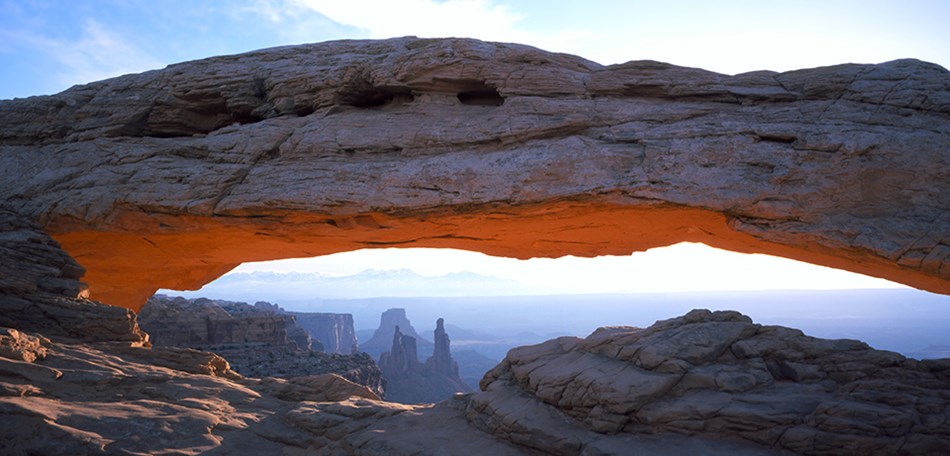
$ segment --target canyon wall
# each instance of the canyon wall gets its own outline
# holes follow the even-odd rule
[[[36,332],[57,340],[75,340],[91,342],[107,341],[111,342],[122,341],[138,345],[148,345],[149,336],[139,328],[135,314],[127,309],[106,306],[88,299],[87,285],[81,280],[85,270],[35,223],[0,207],[0,327],[16,328],[21,331]]]
[[[252,304],[202,298],[193,299],[155,295],[146,304],[139,315],[139,321],[143,329],[151,335],[154,345],[207,350],[227,359],[232,369],[243,375],[256,378],[273,377],[292,379],[333,373],[353,383],[365,386],[378,397],[385,395],[380,368],[370,356],[362,353],[348,354],[319,352],[319,342],[313,340],[305,328],[297,325],[296,316],[271,303],[259,302]]]
[[[267,305],[254,305],[203,298],[191,299],[161,295],[152,296],[139,313],[138,320],[143,329],[152,336],[152,343],[156,345],[185,346],[196,348],[204,348],[221,345],[272,346],[292,351],[311,349],[312,342],[308,334],[296,325],[294,317],[279,312]]]
[[[295,319],[298,326],[306,330],[314,340],[319,341],[323,351],[329,353],[350,354],[359,352],[359,344],[357,340],[352,314],[300,312],[289,312]]]
[[[245,261],[314,256],[370,247],[452,247],[517,258],[620,254],[690,240],[736,251],[766,253],[882,277],[934,292],[950,293],[950,72],[936,65],[914,60],[843,65],[778,73],[763,71],[730,76],[649,61],[603,66],[579,57],[541,51],[527,46],[462,39],[420,39],[410,37],[379,41],[344,41],[284,47],[182,63],[167,68],[74,87],[57,95],[0,101],[0,196],[13,212],[38,222],[85,268],[91,298],[137,310],[157,288],[195,289]]]

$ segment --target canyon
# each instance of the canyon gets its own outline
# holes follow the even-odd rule
[[[285,378],[307,377],[325,374],[334,374],[367,388],[380,398],[385,396],[382,376],[379,368],[370,356],[363,353],[349,353],[326,352],[319,337],[329,334],[335,344],[339,342],[338,336],[345,333],[354,334],[353,328],[340,328],[335,325],[341,321],[352,321],[352,317],[344,314],[328,314],[288,313],[275,303],[259,302],[252,304],[202,298],[192,299],[156,295],[151,297],[138,315],[138,323],[149,335],[153,346],[187,348],[208,351],[227,359],[231,369],[245,376],[260,378],[272,377]],[[322,332],[312,333],[296,323],[301,316]]]
[[[184,63],[71,88],[57,95],[0,101],[0,449],[9,454],[203,452],[252,454],[315,451],[330,454],[625,454],[632,448],[645,454],[950,454],[950,360],[914,360],[852,340],[819,340],[794,329],[757,324],[741,313],[698,310],[642,328],[605,327],[584,338],[564,337],[514,350],[480,381],[479,391],[424,405],[395,404],[337,374],[309,375],[284,379],[245,377],[214,352],[153,344],[135,315],[158,288],[195,289],[246,261],[313,256],[368,247],[452,247],[517,258],[622,254],[687,240],[741,252],[772,254],[881,277],[942,294],[950,290],[950,72],[917,59],[729,76],[647,60],[609,66],[516,44],[410,37],[379,41],[342,41],[276,48]]]

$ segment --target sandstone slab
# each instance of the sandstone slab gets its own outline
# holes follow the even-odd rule
[[[767,253],[883,277],[935,292],[950,293],[950,187],[950,73],[939,66],[911,59],[872,65],[849,64],[779,73],[763,71],[730,76],[650,61],[603,66],[584,59],[519,45],[462,39],[420,39],[409,37],[380,41],[342,41],[278,48],[195,61],[76,87],[56,95],[0,102],[0,195],[16,213],[38,221],[86,268],[92,298],[137,310],[157,288],[195,289],[244,261],[311,256],[369,247],[453,247],[518,258],[621,254],[691,240],[741,252]]]
[[[518,435],[520,443],[551,454],[576,454],[597,438],[574,437],[588,430],[600,434],[642,435],[671,433],[754,444],[773,451],[799,454],[939,454],[950,450],[950,434],[946,428],[950,390],[945,370],[948,360],[918,361],[890,352],[875,350],[858,341],[816,339],[793,329],[758,325],[737,312],[695,310],[683,316],[659,322],[646,329],[616,327],[597,331],[587,339],[563,338],[511,350],[505,360],[486,375],[471,402],[472,422],[495,435]],[[568,420],[570,432],[558,429]],[[560,419],[538,417],[561,415]]]

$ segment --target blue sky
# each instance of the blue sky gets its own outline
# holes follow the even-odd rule
[[[731,74],[762,69],[781,71],[848,62],[875,63],[909,56],[950,67],[950,2],[940,1],[654,1],[588,1],[582,2],[463,0],[350,1],[330,0],[30,0],[0,0],[0,99],[55,93],[73,85],[128,73],[160,68],[172,63],[275,46],[340,39],[377,38],[411,35],[426,37],[461,36],[529,44],[549,50],[577,54],[605,64],[649,58]],[[301,270],[340,275],[374,267],[378,269],[410,267],[423,274],[438,275],[463,269],[529,281],[545,277],[552,283],[602,283],[599,289],[610,289],[610,283],[629,284],[632,278],[655,287],[664,280],[679,280],[668,287],[683,289],[683,261],[696,266],[692,282],[702,289],[735,289],[755,283],[757,288],[834,288],[894,286],[885,282],[788,261],[743,256],[692,245],[675,248],[662,255],[656,253],[614,258],[516,261],[475,254],[413,250],[347,253],[303,263],[244,265],[239,270]],[[763,278],[750,281],[751,272],[758,271]]]
[[[0,0],[0,99],[59,92],[72,85],[121,74],[159,68],[175,62],[289,44],[351,38],[382,38],[407,35],[428,36],[468,36],[492,40],[521,42],[551,50],[578,54],[605,64],[638,59],[650,59],[732,73],[762,69],[785,70],[847,62],[879,62],[908,56],[950,66],[950,2],[940,1],[645,1],[591,1],[581,2],[461,0],[354,1],[324,0],[30,0]]]

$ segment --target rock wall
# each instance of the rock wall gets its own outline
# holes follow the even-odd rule
[[[254,306],[244,303],[215,300],[205,298],[189,299],[155,294],[139,312],[139,323],[145,331],[152,335],[152,343],[158,345],[200,348],[240,344],[251,346],[270,345],[291,351],[311,349],[311,340],[297,329],[294,317],[276,311],[267,304]]]
[[[41,333],[56,340],[105,341],[119,341],[148,345],[148,336],[138,326],[135,314],[129,310],[105,305],[88,299],[86,284],[80,280],[85,270],[36,224],[0,207],[0,326]]]
[[[307,331],[313,339],[319,341],[326,353],[350,354],[359,352],[359,345],[356,335],[352,314],[324,313],[300,312],[288,312],[296,318],[296,324]]]
[[[649,61],[603,66],[580,58],[519,45],[460,39],[419,39],[410,37],[379,41],[344,41],[285,47],[171,65],[165,69],[75,87],[56,95],[0,102],[0,196],[17,213],[36,220],[86,268],[91,297],[137,310],[157,288],[194,289],[245,261],[312,256],[369,247],[452,247],[517,258],[623,254],[682,241],[694,241],[742,252],[767,253],[878,276],[936,292],[950,293],[950,134],[950,72],[936,65],[909,59],[873,65],[850,64],[780,73],[762,71],[730,76]]]
[[[259,302],[252,304],[202,298],[192,299],[154,295],[138,315],[142,328],[152,336],[154,345],[199,349],[213,352],[228,360],[232,369],[242,375],[258,378],[269,377],[294,378],[328,374],[335,374],[357,384],[365,386],[378,397],[384,396],[382,376],[379,368],[371,356],[361,353],[343,355],[317,351],[308,332],[296,324],[296,316],[271,303]]]

